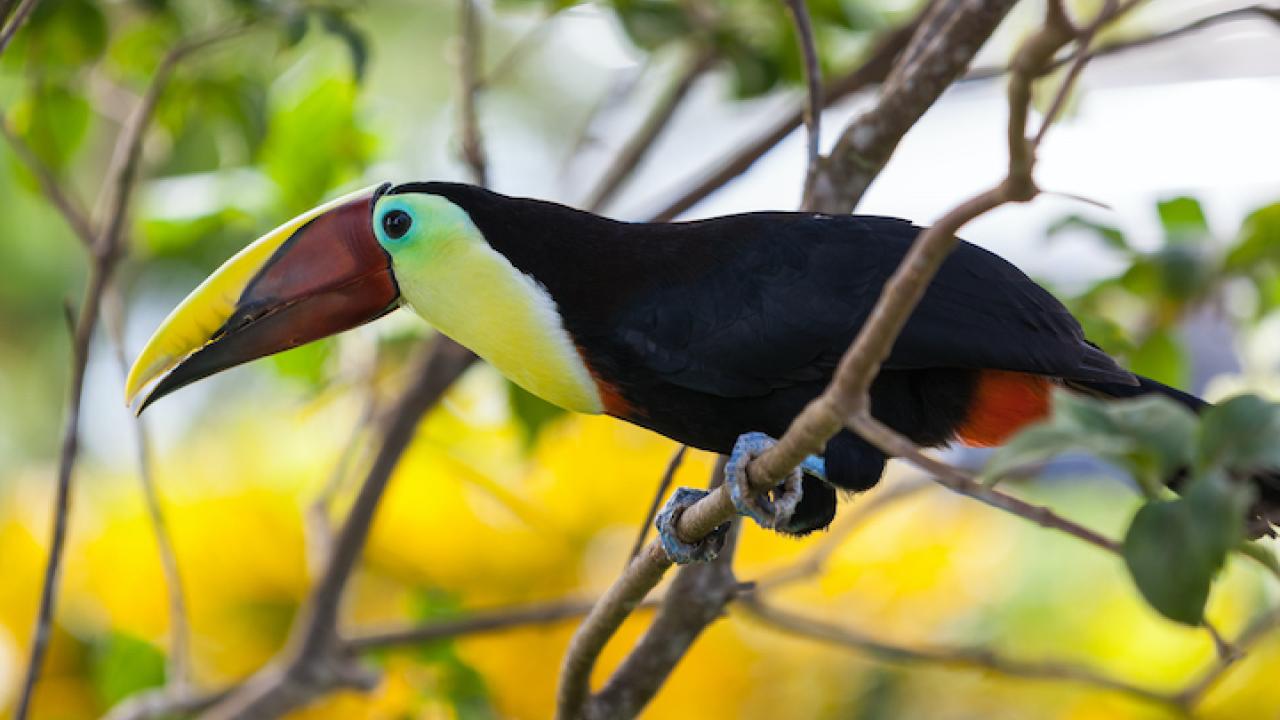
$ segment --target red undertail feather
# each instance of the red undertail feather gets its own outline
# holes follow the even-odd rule
[[[957,437],[966,445],[977,447],[989,447],[1002,444],[1011,436],[1022,428],[1047,416],[1051,410],[1052,381],[1044,376],[1000,370],[983,370],[979,374],[972,401],[965,419],[957,429]]]

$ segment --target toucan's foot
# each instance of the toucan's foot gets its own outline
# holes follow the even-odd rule
[[[750,462],[776,443],[774,439],[762,433],[755,432],[741,435],[736,442],[725,469],[725,481],[734,505],[740,514],[749,517],[762,527],[768,529],[785,529],[803,496],[801,468],[796,468],[778,486],[767,492],[756,493],[751,490],[746,470]],[[821,459],[812,457],[805,460],[805,465],[822,464]],[[813,466],[813,474],[825,475],[824,468]]]
[[[693,563],[709,562],[717,558],[723,548],[730,526],[729,522],[722,524],[711,533],[696,543],[687,543],[680,539],[676,530],[676,525],[683,511],[707,495],[707,491],[684,487],[679,487],[655,517],[655,526],[664,549],[669,557],[674,563],[682,565]]]

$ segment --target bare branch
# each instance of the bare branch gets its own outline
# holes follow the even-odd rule
[[[555,12],[550,15],[541,19],[534,27],[523,34],[492,67],[488,72],[478,79],[477,88],[481,90],[489,88],[518,67],[522,59],[540,43],[553,28],[556,20],[561,17],[561,12]]]
[[[655,142],[667,127],[695,84],[715,63],[717,56],[712,48],[699,48],[695,55],[678,74],[674,82],[653,107],[638,130],[626,142],[595,188],[584,203],[585,208],[594,212],[600,212],[615,196],[652,148]]]
[[[818,183],[814,206],[822,212],[841,213],[850,211],[888,160],[903,136],[954,81],[962,76],[971,60],[1013,6],[1017,0],[959,0],[948,4],[947,10],[931,13],[917,30],[903,58],[885,81],[879,103],[844,130],[826,165],[826,171]]]
[[[713,562],[681,567],[661,603],[653,622],[598,693],[589,698],[579,714],[587,718],[606,720],[635,717],[652,699],[701,633],[710,623],[723,616],[725,608],[742,590],[731,569],[740,525],[735,523],[730,529],[723,549]],[[726,457],[720,456],[712,471],[710,484],[713,488],[723,482]],[[575,717],[574,713],[559,708],[559,717]]]
[[[1024,43],[1015,62],[1010,87],[1010,171],[1005,181],[949,212],[937,225],[922,233],[884,288],[874,310],[843,358],[828,389],[804,409],[776,444],[747,467],[751,487],[766,492],[808,456],[819,452],[833,435],[847,425],[892,455],[905,456],[944,476],[938,481],[1043,525],[1056,528],[1113,552],[1118,544],[1056,514],[977,484],[957,469],[928,458],[903,437],[904,446],[886,441],[882,433],[894,433],[870,417],[868,393],[870,385],[907,319],[956,240],[954,234],[969,220],[1005,202],[1030,199],[1037,192],[1030,175],[1035,156],[1024,134],[1031,82],[1043,72],[1057,50],[1074,37],[1062,24],[1047,20],[1043,28]],[[580,626],[563,664],[557,714],[561,718],[578,718],[588,709],[590,672],[596,657],[633,606],[659,581],[670,562],[657,543],[650,543]],[[955,43],[967,53],[956,67],[957,51],[945,62],[934,57],[947,42],[940,38],[918,53],[917,63],[928,73],[941,64],[957,75],[977,48],[973,43],[974,35],[988,36],[999,18],[989,15],[995,2],[979,8],[970,3],[951,12],[945,33],[956,33]],[[735,515],[727,492],[721,486],[682,512],[676,527],[677,536],[686,541],[701,539]],[[899,100],[909,108],[921,99]],[[940,87],[929,96],[936,100]]]
[[[671,458],[663,474],[653,499],[644,519],[641,524],[636,540],[628,557],[628,566],[632,563],[642,550],[649,528],[653,522],[657,512],[673,481],[676,473],[683,462],[688,449],[686,445],[681,445]]]
[[[807,91],[807,101],[804,112],[804,121],[807,132],[807,167],[802,196],[801,210],[811,210],[812,196],[820,168],[821,113],[826,104],[822,96],[823,91],[821,66],[811,21],[805,0],[784,0],[793,21],[802,53]]]
[[[133,419],[138,470],[144,502],[156,541],[168,598],[169,644],[167,660],[166,684],[176,693],[183,693],[190,678],[190,633],[181,573],[169,528],[152,471],[149,436],[142,417],[136,415]],[[105,305],[107,325],[122,383],[126,380],[130,368],[124,339],[125,315],[124,301],[118,287],[114,283],[108,292]]]
[[[888,644],[848,628],[805,617],[768,604],[754,596],[739,601],[738,605],[759,621],[790,634],[867,653],[889,662],[923,662],[955,667],[970,667],[1022,678],[1073,682],[1117,692],[1158,704],[1178,706],[1177,700],[1170,696],[1103,675],[1087,667],[1059,662],[1037,662],[1010,659],[984,647],[964,648],[917,648]]]
[[[1245,652],[1257,644],[1269,634],[1280,627],[1280,607],[1261,614],[1253,619],[1235,640],[1230,644],[1237,652],[1220,657],[1216,663],[1176,695],[1179,704],[1188,709],[1196,706],[1211,689],[1217,685],[1234,666],[1239,659],[1243,657]]]
[[[490,611],[477,611],[454,620],[445,620],[419,626],[359,635],[343,641],[344,646],[353,652],[364,652],[392,647],[420,644],[453,637],[497,631],[517,627],[557,623],[578,618],[588,613],[594,601],[567,599],[558,601]]]
[[[105,179],[102,194],[107,214],[90,248],[91,259],[84,299],[75,324],[72,343],[72,371],[55,488],[54,512],[49,549],[28,663],[14,716],[16,720],[26,720],[33,692],[40,675],[52,624],[70,507],[73,469],[78,455],[81,401],[90,343],[98,321],[101,302],[122,253],[122,236],[129,202],[135,186],[142,141],[159,99],[176,64],[193,52],[238,33],[239,28],[234,32],[220,31],[178,44],[163,59],[117,140],[115,154]]]
[[[18,6],[9,22],[0,33],[0,54],[2,54],[18,31],[23,26],[39,0],[22,0]],[[3,22],[3,16],[0,16],[0,22]]]
[[[674,200],[649,218],[654,222],[667,222],[682,214],[749,169],[759,159],[803,124],[804,109],[802,105],[780,120],[756,140],[736,150],[715,165],[714,169],[692,187],[684,191]],[[890,71],[896,58],[909,41],[919,22],[918,18],[910,23],[887,33],[864,63],[852,72],[825,85],[822,95],[827,107],[883,80]]]
[[[487,159],[484,150],[476,106],[481,84],[479,72],[482,55],[483,32],[478,15],[479,11],[476,0],[460,0],[461,44],[460,52],[461,98],[460,102],[463,157],[471,173],[473,182],[482,186],[489,186]]]
[[[94,241],[95,235],[87,214],[76,199],[66,190],[53,172],[20,137],[9,124],[4,111],[0,108],[0,131],[21,163],[33,174],[43,194],[58,211],[81,242],[87,247],[91,247]]]
[[[441,336],[415,360],[412,384],[404,391],[391,412],[378,453],[337,538],[326,567],[299,619],[295,622],[290,645],[279,664],[266,667],[206,714],[212,718],[248,718],[275,717],[308,703],[326,692],[345,687],[367,687],[371,679],[353,665],[341,646],[337,626],[344,589],[360,555],[384,491],[394,469],[412,439],[420,418],[437,403],[451,384],[476,359],[472,352]]]
[[[652,542],[646,546],[623,574],[596,603],[573,636],[562,663],[557,700],[557,719],[568,720],[579,717],[590,695],[590,676],[595,663],[608,641],[630,614],[661,579],[672,563],[658,543]]]

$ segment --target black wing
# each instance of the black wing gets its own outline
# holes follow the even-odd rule
[[[881,289],[921,229],[899,219],[861,216],[819,216],[795,213],[758,213],[669,226],[647,226],[650,233],[679,232],[690,264],[703,268],[695,279],[674,264],[664,274],[677,280],[657,283],[625,304],[612,323],[615,342],[629,351],[630,357],[667,381],[694,390],[729,397],[753,396],[786,386],[828,377],[867,318]],[[941,269],[897,341],[885,365],[889,368],[957,367],[1003,369],[1079,380],[1133,383],[1133,377],[1086,340],[1080,326],[1061,303],[1007,261],[976,246],[961,241]],[[670,241],[652,247],[670,247]]]

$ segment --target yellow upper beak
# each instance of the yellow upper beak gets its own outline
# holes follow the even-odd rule
[[[394,281],[389,279],[389,262],[373,235],[370,217],[375,188],[365,188],[334,200],[298,216],[271,231],[233,256],[193,291],[166,318],[145,345],[128,374],[125,387],[125,403],[131,405],[144,387],[202,350],[234,334],[246,335],[245,329],[271,315],[339,287],[350,294],[352,286],[378,272],[385,273],[394,291]],[[238,340],[242,345],[254,345],[239,355],[257,354],[252,357],[220,358],[218,367],[201,375],[318,338],[277,322],[274,331],[287,336],[269,338],[272,342]],[[304,243],[286,243],[307,233],[321,238]],[[378,314],[385,312],[390,300],[377,296]],[[285,265],[280,277],[268,277],[272,265]],[[325,241],[340,246],[331,254]],[[254,297],[248,297],[254,285],[260,285]],[[331,212],[334,219],[318,220]],[[229,320],[238,315],[237,321],[229,328]],[[363,308],[362,315],[374,314]],[[296,311],[292,323],[298,324]],[[285,260],[290,253],[297,257]]]

